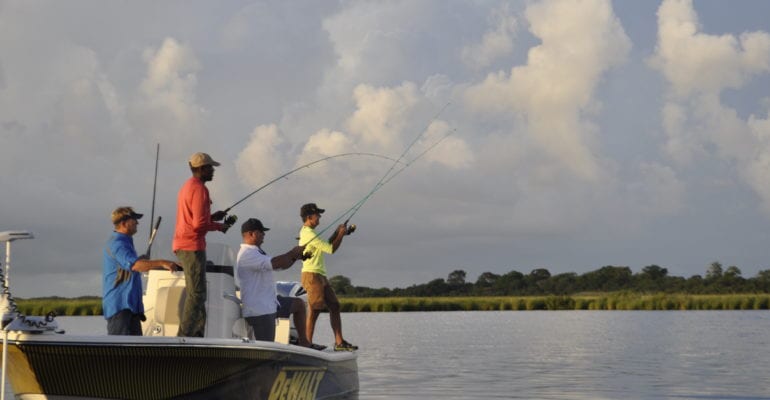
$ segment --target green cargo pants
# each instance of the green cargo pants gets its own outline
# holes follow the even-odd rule
[[[193,337],[204,337],[206,321],[206,312],[205,305],[207,292],[206,283],[206,255],[205,251],[194,251],[178,250],[176,254],[184,270],[186,286],[186,296],[178,332],[176,336]]]

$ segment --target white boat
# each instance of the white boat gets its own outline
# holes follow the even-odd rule
[[[204,338],[176,337],[181,303],[184,297],[184,277],[182,272],[151,271],[148,277],[144,299],[147,319],[143,324],[144,336],[69,335],[60,330],[54,316],[38,317],[23,316],[17,309],[8,287],[11,241],[33,237],[29,232],[8,231],[0,233],[0,241],[6,242],[6,269],[0,278],[4,281],[0,300],[3,340],[3,384],[8,376],[16,399],[343,399],[357,399],[359,389],[356,352],[320,351],[290,344],[289,320],[281,320],[276,334],[278,342],[256,341],[250,338],[240,311],[240,304],[231,266],[209,265],[207,272],[207,323]],[[297,286],[283,285],[282,289],[300,290]]]

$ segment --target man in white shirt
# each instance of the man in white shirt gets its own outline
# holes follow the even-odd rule
[[[322,350],[324,346],[314,345],[307,340],[305,328],[306,320],[305,302],[301,298],[277,296],[273,270],[287,269],[293,265],[295,261],[302,258],[304,246],[296,246],[284,254],[274,257],[268,256],[260,247],[264,241],[265,233],[269,228],[264,227],[260,220],[254,218],[250,218],[242,224],[241,230],[243,242],[238,253],[236,263],[237,276],[240,282],[241,296],[243,307],[243,315],[246,321],[253,329],[256,340],[273,341],[275,336],[275,321],[277,317],[288,318],[289,314],[294,314],[294,322],[298,335],[298,345]]]

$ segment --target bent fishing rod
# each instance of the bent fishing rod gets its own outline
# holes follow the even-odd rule
[[[425,133],[430,126],[445,110],[452,102],[447,102],[428,122],[425,126],[404,150],[385,173],[377,182],[372,190],[367,195],[330,224],[307,243],[311,242],[347,214],[351,213],[345,223],[346,224],[364,203],[377,191],[384,185],[386,180],[388,181],[398,174],[415,161],[437,145],[447,136],[455,131],[452,131],[426,150],[413,159],[410,163],[408,163],[401,169],[388,179],[388,177],[397,165]],[[348,234],[353,233],[350,230]]]
[[[445,139],[457,130],[453,129],[418,155],[395,172],[388,176],[386,176],[378,182],[373,189],[351,207],[341,214],[326,227],[321,230],[313,237],[301,246],[306,246],[315,240],[319,237],[343,218],[347,216],[347,218],[343,224],[347,224],[356,212],[378,191],[385,185],[411,165],[441,143]],[[350,234],[354,232],[357,226],[353,224],[348,229],[345,234]],[[336,231],[329,240],[333,241],[336,236]],[[307,253],[302,256],[308,257]]]
[[[325,157],[308,163],[295,168],[290,171],[279,176],[271,180],[250,193],[223,211],[227,213],[233,208],[249,198],[250,197],[274,183],[289,176],[290,175],[303,169],[328,160],[341,157],[358,156],[365,156],[381,158],[399,163],[399,161],[383,155],[373,153],[359,152],[351,152],[347,153],[343,153]]]
[[[402,172],[413,163],[438,145],[445,139],[457,130],[453,129],[418,155],[384,180],[380,182],[361,200],[352,207],[349,211],[352,210],[346,221],[346,223],[352,218],[369,198],[386,184]]]
[[[447,102],[428,122],[425,126],[406,148],[404,150],[398,158],[378,181],[368,195],[364,197],[364,199],[355,205],[351,214],[345,222],[346,224],[358,210],[374,192],[378,191],[381,186],[384,185],[385,181],[393,178],[388,178],[388,177],[397,165],[406,155],[417,142],[427,131],[430,126],[444,111],[452,102]],[[424,152],[420,154],[411,161],[413,162],[419,158],[443,140],[443,138],[432,146],[431,146]],[[411,162],[392,175],[395,176],[411,164]],[[444,136],[445,138],[448,134]]]
[[[405,156],[411,149],[415,144],[424,134],[430,126],[444,111],[452,102],[447,102],[428,122],[425,126],[419,133],[405,149],[375,185],[374,192],[378,188],[393,170],[396,166]]]

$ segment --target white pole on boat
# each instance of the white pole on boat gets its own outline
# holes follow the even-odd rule
[[[8,333],[6,325],[2,327],[3,333],[3,339],[2,362],[2,377],[0,380],[2,384],[2,393],[0,393],[0,400],[5,400],[5,381],[6,375],[7,353],[7,339]],[[6,241],[6,253],[5,266],[4,285],[7,289],[9,283],[8,274],[9,270],[10,256],[10,241]]]
[[[9,283],[9,275],[10,261],[11,241],[9,240],[10,241],[6,241],[6,249],[5,268],[4,281],[5,287],[8,287]]]
[[[0,241],[6,241],[5,273],[5,278],[4,283],[6,288],[9,287],[10,256],[11,252],[11,242],[16,240],[23,239],[31,239],[35,237],[31,232],[25,231],[5,231],[0,233]]]
[[[9,323],[2,327],[3,333],[3,340],[2,363],[2,378],[0,379],[2,386],[2,392],[0,395],[0,400],[5,400],[5,386],[7,359],[7,344],[8,332],[7,327],[10,323],[10,321],[7,322]],[[7,240],[6,243],[6,250],[4,282],[4,287],[8,289],[9,281],[9,275],[11,240]]]
[[[4,282],[4,290],[9,297],[10,295],[7,291],[9,283],[10,260],[11,246],[12,241],[20,239],[31,239],[35,237],[29,231],[5,231],[0,233],[0,241],[6,241],[5,271]],[[7,361],[7,351],[8,327],[12,321],[8,321],[2,328],[3,334],[2,367],[2,378],[0,378],[1,391],[0,394],[0,400],[5,400],[6,371]]]
[[[6,376],[7,354],[7,340],[8,336],[7,325],[3,329],[3,345],[2,368],[2,391],[0,394],[0,400],[5,400],[5,392],[6,392],[5,388],[6,382],[5,383]]]

